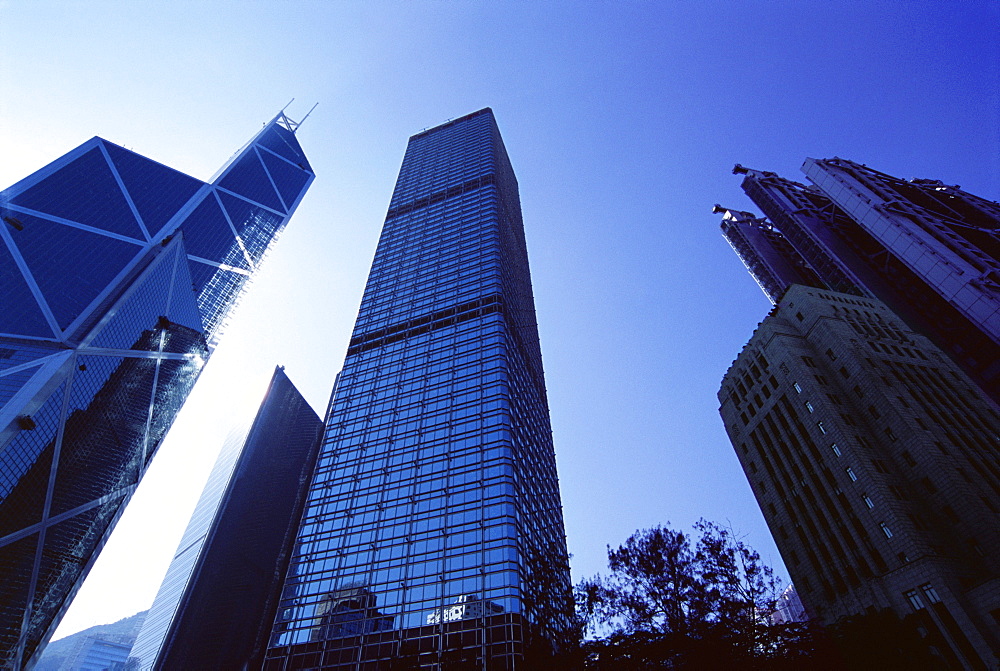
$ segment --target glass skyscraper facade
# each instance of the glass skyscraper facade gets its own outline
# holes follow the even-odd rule
[[[572,626],[571,583],[517,183],[491,110],[486,108],[411,137],[385,222],[343,369],[334,390],[325,431],[270,644],[265,669],[387,669],[418,668],[521,669],[559,649]]]
[[[932,338],[994,401],[1000,404],[1000,205],[938,180],[897,178],[843,158],[807,159],[802,168],[812,184],[801,184],[769,172],[736,166],[733,172],[745,175],[741,187],[768,218],[717,206],[716,211],[724,214],[722,226],[725,235],[772,302],[777,302],[789,286],[796,283],[879,299],[914,328]]]
[[[158,669],[258,669],[268,640],[305,496],[302,482],[312,474],[323,424],[280,367],[274,373],[266,395],[253,422],[234,430],[226,441],[129,657],[135,671]]]
[[[217,341],[231,307],[315,177],[293,133],[298,125],[280,113],[231,159],[211,183],[205,183],[100,138],[94,138],[0,194],[0,530],[0,667],[21,668],[52,632],[100,550]]]

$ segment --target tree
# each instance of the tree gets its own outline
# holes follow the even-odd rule
[[[578,615],[586,632],[596,637],[584,644],[589,669],[718,668],[728,664],[750,669],[798,668],[806,658],[814,671],[840,666],[827,651],[822,629],[811,624],[772,625],[767,616],[773,611],[781,586],[772,569],[729,528],[702,519],[695,526],[698,539],[664,526],[638,531],[616,549],[608,548],[609,574],[582,580],[575,588]]]

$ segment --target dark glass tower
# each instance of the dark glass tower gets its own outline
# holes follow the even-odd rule
[[[232,158],[212,183],[205,183],[96,137],[0,194],[0,577],[0,667],[21,668],[52,632],[100,550],[215,345],[231,307],[312,182],[313,174],[293,133],[297,125],[280,113]]]
[[[233,431],[222,450],[129,657],[136,671],[159,669],[258,669],[266,648],[305,497],[303,484],[312,473],[323,423],[280,368],[274,374],[265,397],[252,424]]]
[[[324,438],[272,637],[265,669],[321,668],[328,669],[420,668],[521,669],[559,649],[569,631],[572,606],[567,553],[517,184],[492,113],[487,108],[411,137],[389,208],[343,369],[333,395]]]
[[[994,401],[1000,403],[1000,205],[936,180],[919,179],[903,180],[842,158],[806,161],[803,168],[812,185],[800,184],[772,173],[736,166],[734,173],[746,174],[741,187],[767,216],[767,220],[717,206],[715,211],[724,213],[723,232],[773,303],[794,283],[880,299],[911,326],[927,335],[976,381]]]

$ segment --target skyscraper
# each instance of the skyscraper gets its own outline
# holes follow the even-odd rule
[[[52,632],[100,550],[215,345],[231,307],[315,177],[293,133],[298,125],[280,113],[235,155],[211,183],[205,183],[96,137],[0,194],[0,561],[0,667],[20,668]]]
[[[517,183],[491,110],[485,109],[411,136],[393,194],[344,365],[334,391],[325,432],[272,637],[265,669],[460,668],[521,670],[532,656],[551,656],[569,632],[572,607],[568,561]]]
[[[983,669],[996,667],[1000,646],[1000,414],[971,381],[941,350],[874,298],[795,285],[788,288],[725,375],[719,395],[720,415],[799,595],[810,614],[829,624],[847,616],[888,609],[912,624],[950,668]]]
[[[723,232],[773,303],[793,283],[878,298],[912,327],[929,336],[996,402],[1000,404],[1000,205],[936,180],[921,179],[903,180],[841,158],[823,160],[807,159],[802,169],[814,184],[807,186],[764,171],[751,170],[737,165],[733,172],[746,175],[741,186],[768,218],[759,218],[750,213],[716,207],[723,214]]]
[[[291,548],[305,499],[304,483],[312,473],[323,423],[280,368],[274,373],[266,395],[252,424],[234,430],[224,445],[147,618],[130,653],[138,671],[153,669],[224,669],[259,668],[267,644]]]

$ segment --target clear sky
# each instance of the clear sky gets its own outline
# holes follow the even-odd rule
[[[487,105],[494,109],[520,184],[574,579],[604,570],[607,544],[618,545],[636,529],[666,523],[687,528],[700,517],[731,524],[783,574],[784,568],[719,420],[715,393],[727,368],[770,306],[719,233],[712,205],[753,209],[730,170],[735,162],[797,178],[803,158],[842,156],[899,176],[937,178],[993,200],[1000,196],[1000,4],[993,2],[649,2],[228,2],[0,2],[0,189],[13,183],[96,134],[205,180],[289,100],[292,119],[320,103],[298,134],[318,177],[270,257],[56,637],[149,607],[222,441],[234,420],[255,410],[274,365],[280,364],[321,415],[343,356],[408,135]]]

